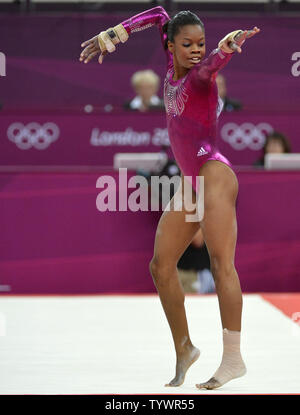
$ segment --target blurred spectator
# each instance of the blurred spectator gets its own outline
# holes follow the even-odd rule
[[[150,171],[147,176],[147,178],[151,192],[151,198],[154,205],[163,210],[165,209],[170,199],[171,200],[179,186],[180,182],[180,177],[181,173],[179,168],[175,160],[169,156],[167,151],[161,150],[166,154],[168,158],[165,164],[162,166],[158,172]],[[165,197],[163,197],[163,185],[161,182],[158,187],[154,185],[151,187],[152,182],[151,179],[152,176],[158,176],[160,179],[163,175],[170,179],[175,176],[178,176],[178,181],[171,182],[170,184],[169,193],[165,194]],[[162,149],[166,148],[162,145]],[[146,176],[145,174],[142,175]]]
[[[270,153],[290,153],[291,149],[289,141],[285,135],[277,131],[274,131],[266,135],[265,143],[263,149],[263,156],[253,163],[254,166],[264,166],[265,162],[265,154]]]
[[[131,78],[131,84],[134,90],[137,95],[131,100],[124,103],[124,108],[130,110],[143,112],[155,110],[160,110],[164,109],[164,103],[162,99],[157,96],[158,91],[160,86],[160,78],[154,71],[150,70],[143,70],[141,71],[135,72]]]
[[[232,99],[227,96],[227,89],[226,80],[224,76],[220,74],[218,74],[216,78],[216,81],[219,95],[223,102],[224,106],[223,105],[223,110],[228,112],[240,110],[242,108],[242,104],[240,101]]]
[[[177,267],[180,280],[184,290],[187,293],[201,293],[203,294],[215,292],[215,284],[210,269],[210,261],[209,256],[203,237],[202,230],[199,229],[192,241],[178,262]]]

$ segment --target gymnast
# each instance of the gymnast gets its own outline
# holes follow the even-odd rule
[[[178,278],[177,263],[197,232],[201,228],[208,251],[219,304],[222,325],[223,353],[220,366],[208,381],[195,385],[200,389],[215,389],[235,378],[243,376],[246,372],[246,367],[241,354],[240,347],[242,305],[242,294],[238,275],[234,264],[235,250],[237,237],[236,202],[238,191],[238,181],[231,164],[219,151],[217,145],[217,121],[222,108],[222,101],[218,96],[215,80],[218,72],[229,62],[235,52],[242,53],[241,47],[245,40],[259,33],[260,29],[255,27],[251,30],[236,30],[228,34],[219,42],[217,47],[205,59],[205,32],[204,25],[197,15],[189,11],[179,11],[172,19],[162,7],[158,6],[131,17],[114,27],[101,32],[81,45],[83,48],[79,60],[86,63],[99,54],[98,62],[102,63],[106,55],[115,51],[118,43],[127,41],[132,34],[155,25],[158,27],[162,43],[167,59],[167,69],[164,85],[164,99],[169,137],[174,156],[182,173],[181,184],[170,202],[173,209],[165,209],[159,221],[156,232],[153,257],[149,265],[150,270],[172,333],[176,354],[176,363],[175,376],[166,386],[180,386],[184,381],[187,370],[199,358],[200,350],[192,344],[189,332],[184,303],[184,293]],[[190,211],[184,199],[184,186],[192,186],[193,202],[199,193],[198,177],[204,177],[204,214],[200,221],[187,221],[186,216]],[[174,209],[178,203],[182,206],[182,210]]]

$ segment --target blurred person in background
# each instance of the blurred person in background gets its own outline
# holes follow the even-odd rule
[[[215,292],[215,286],[212,274],[210,270],[210,260],[208,251],[204,241],[202,230],[200,228],[194,237],[191,243],[181,257],[177,264],[179,277],[184,290],[187,293],[199,293],[203,294]]]
[[[258,160],[253,163],[254,166],[264,166],[265,162],[265,155],[268,153],[289,153],[291,152],[291,148],[290,143],[287,137],[282,133],[278,131],[274,131],[266,135],[265,143],[263,149],[263,154]]]
[[[158,75],[152,70],[144,70],[135,72],[131,78],[131,84],[136,94],[136,96],[131,100],[124,103],[124,108],[130,110],[143,112],[160,109],[164,109],[164,105],[163,100],[159,98],[157,94],[160,86],[160,79]]]
[[[226,79],[223,75],[219,74],[218,74],[216,78],[216,82],[218,90],[218,93],[220,97],[223,102],[223,110],[227,112],[230,112],[240,110],[242,107],[242,103],[239,101],[228,97],[227,94],[227,88]]]

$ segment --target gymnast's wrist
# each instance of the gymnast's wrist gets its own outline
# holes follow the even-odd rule
[[[235,37],[236,39],[237,35],[241,33],[241,30],[237,30],[228,34],[219,42],[218,47],[223,51],[221,52],[229,53],[233,53],[235,50],[231,47],[231,43],[235,42]]]
[[[233,50],[227,51],[220,47],[218,47],[217,50],[218,51],[220,56],[223,57],[225,57],[232,54],[235,51]]]
[[[117,26],[111,27],[105,31],[100,33],[98,36],[98,41],[101,51],[103,51],[107,50],[107,48],[105,42],[107,40],[111,42],[115,45],[121,42],[124,43],[128,40],[129,36],[126,30],[122,24],[118,24]]]
[[[128,40],[129,36],[127,31],[124,26],[120,23],[121,24],[115,25],[113,29],[118,37],[120,41],[120,42],[124,43]]]

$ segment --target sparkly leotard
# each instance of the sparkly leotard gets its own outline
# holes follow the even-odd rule
[[[222,101],[218,95],[215,79],[218,71],[226,65],[231,58],[232,54],[216,49],[211,52],[209,56],[193,66],[184,77],[176,81],[173,80],[174,71],[173,56],[168,49],[165,51],[167,59],[167,72],[164,82],[164,101],[166,110],[168,133],[173,153],[183,175],[187,177],[196,192],[196,178],[202,165],[209,160],[217,160],[231,166],[230,162],[219,152],[216,144],[217,130],[217,119],[222,109]],[[167,37],[167,33],[163,33],[162,26],[170,19],[167,13],[162,7],[158,6],[130,18],[122,23],[129,35],[134,32],[143,30],[154,25],[158,26],[163,46]]]

